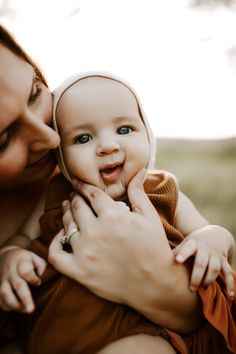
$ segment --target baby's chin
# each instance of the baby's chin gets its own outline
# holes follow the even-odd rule
[[[113,200],[118,201],[126,201],[127,199],[127,189],[120,185],[108,185],[110,186],[105,186],[104,190]]]

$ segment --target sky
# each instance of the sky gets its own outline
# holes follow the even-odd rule
[[[130,82],[138,94],[156,137],[163,137],[209,139],[233,137],[236,135],[236,12],[224,7],[197,9],[189,6],[189,1],[184,0],[42,0],[8,0],[8,11],[0,20],[14,34],[21,44],[39,64],[45,72],[52,90],[65,79],[78,71],[103,70],[111,72]],[[0,5],[5,3],[0,0]]]

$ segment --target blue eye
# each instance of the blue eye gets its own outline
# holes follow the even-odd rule
[[[92,140],[92,136],[88,134],[84,134],[80,135],[74,139],[74,143],[77,144],[85,144],[90,141]]]
[[[130,126],[122,126],[118,128],[117,131],[118,134],[123,135],[131,133],[133,130]]]

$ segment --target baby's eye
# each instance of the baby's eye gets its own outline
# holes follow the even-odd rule
[[[92,140],[92,136],[88,134],[83,134],[78,136],[74,139],[74,143],[77,144],[85,144],[90,141]]]
[[[117,131],[118,134],[123,135],[131,133],[133,130],[130,126],[122,126],[118,128]]]

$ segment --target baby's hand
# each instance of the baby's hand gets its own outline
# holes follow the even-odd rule
[[[34,285],[41,285],[41,280],[40,278],[46,267],[46,261],[32,252],[17,247],[4,250],[0,254],[0,308],[6,311],[18,311],[24,313],[31,313],[34,309],[34,304],[29,287],[27,283],[30,283]]]
[[[208,226],[195,231],[189,234],[173,251],[176,261],[183,264],[190,256],[195,256],[190,283],[190,289],[194,291],[198,289],[201,286],[207,286],[215,280],[221,272],[225,276],[226,288],[229,296],[234,296],[234,280],[232,272],[232,268],[228,259],[230,251],[229,247],[229,243],[225,233],[224,234],[225,229],[217,227],[214,230],[214,226]]]

